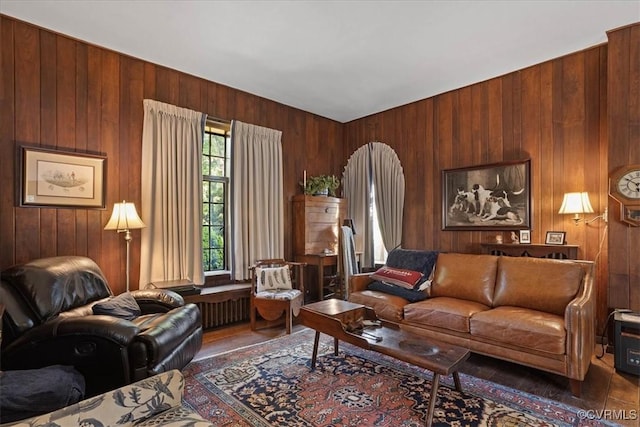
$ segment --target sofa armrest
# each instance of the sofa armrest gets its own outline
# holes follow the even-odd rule
[[[578,295],[568,304],[565,313],[565,324],[567,332],[566,350],[568,371],[568,378],[582,381],[587,373],[595,346],[595,310],[594,273],[594,263],[590,261],[581,261],[575,261],[581,264],[585,272]]]
[[[59,425],[81,425],[84,420],[93,420],[93,425],[98,421],[102,426],[122,424],[125,420],[127,425],[133,425],[154,417],[173,408],[180,407],[182,403],[184,379],[179,370],[172,370],[139,381],[82,401],[56,411],[21,421],[10,426]],[[186,421],[183,425],[188,425]]]
[[[366,290],[368,285],[374,281],[371,277],[371,273],[358,273],[360,274],[355,274],[351,276],[349,283],[349,290],[348,294],[355,292]]]
[[[131,291],[131,295],[133,296],[140,307],[143,314],[166,312],[185,305],[184,300],[180,294],[166,289],[145,289],[143,290],[139,290]]]

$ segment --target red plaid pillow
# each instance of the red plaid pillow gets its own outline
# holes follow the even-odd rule
[[[422,273],[410,270],[394,268],[385,266],[377,270],[371,277],[376,280],[409,289],[414,289],[415,285],[419,282],[422,277]]]

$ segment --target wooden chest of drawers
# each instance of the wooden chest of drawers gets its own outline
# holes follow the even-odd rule
[[[339,230],[346,215],[346,206],[345,199],[323,196],[314,196],[298,195],[293,197],[293,237],[294,241],[293,248],[295,255],[314,254],[322,253],[326,248],[333,252],[337,254]]]

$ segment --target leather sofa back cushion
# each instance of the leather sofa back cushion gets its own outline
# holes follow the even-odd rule
[[[498,257],[487,255],[481,255],[450,253],[440,253],[437,260],[433,282],[431,288],[431,297],[443,296],[477,302],[491,307],[496,277]]]
[[[494,307],[501,306],[517,306],[551,313],[563,316],[566,306],[578,294],[584,274],[584,270],[579,264],[565,261],[524,257],[500,257],[498,273],[494,299]]]
[[[12,267],[2,272],[2,280],[9,283],[24,299],[38,317],[40,322],[44,322],[60,313],[112,295],[107,283],[100,268],[89,258],[77,256],[62,256],[39,259],[25,264]]]

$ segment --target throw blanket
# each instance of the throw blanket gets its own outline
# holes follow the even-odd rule
[[[347,294],[348,287],[347,285],[352,275],[359,273],[358,265],[356,259],[355,246],[353,234],[351,228],[347,226],[342,226],[341,229],[339,239],[339,254],[338,271],[342,281],[345,299],[349,298]]]

